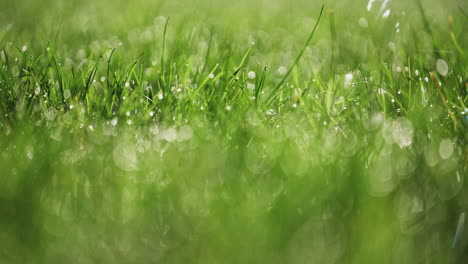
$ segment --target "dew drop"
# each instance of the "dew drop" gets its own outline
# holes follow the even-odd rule
[[[399,118],[393,122],[392,129],[392,135],[394,142],[400,146],[400,148],[402,148],[409,147],[412,143],[414,130],[413,129],[412,123],[408,120],[404,118]]]
[[[346,72],[344,80],[345,86],[349,86],[351,83],[353,79],[353,73],[351,72],[347,73]]]
[[[446,61],[442,59],[438,59],[436,63],[436,68],[439,74],[443,75],[441,76],[445,76],[449,73],[448,72],[449,67]]]
[[[71,97],[71,93],[69,89],[68,89],[66,90],[65,90],[63,95],[64,97],[64,99],[69,99]]]
[[[388,9],[383,13],[382,17],[385,18],[386,18],[390,15],[391,11],[392,10]]]
[[[445,139],[443,140],[442,140],[439,146],[439,152],[440,156],[444,159],[446,159],[450,158],[454,151],[454,145],[450,139]]]
[[[111,124],[114,128],[118,123],[118,119],[117,118],[113,118],[111,121]]]

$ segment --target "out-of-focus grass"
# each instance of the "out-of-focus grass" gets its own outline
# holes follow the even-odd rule
[[[417,263],[462,263],[467,260],[467,235],[464,230],[468,199],[465,179],[467,171],[467,36],[467,5],[461,1],[350,1],[328,2],[311,42],[301,51],[318,18],[322,3],[306,1],[113,1],[20,0],[2,3],[0,18],[0,263]]]

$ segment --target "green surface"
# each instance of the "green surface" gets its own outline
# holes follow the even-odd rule
[[[468,209],[467,166],[468,6],[465,1],[354,1],[218,0],[182,1],[0,0],[0,213],[0,263],[463,263],[468,261],[468,243],[465,216]]]

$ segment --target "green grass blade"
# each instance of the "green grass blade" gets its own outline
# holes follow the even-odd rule
[[[285,75],[284,76],[274,89],[271,94],[269,98],[266,102],[266,106],[269,106],[274,99],[281,93],[281,88],[284,83],[287,79],[298,63],[306,49],[309,44],[314,36],[321,19],[324,8],[324,5],[322,5],[317,21],[315,24],[313,29],[309,35],[303,47],[299,53],[296,57],[293,63],[289,68]]]

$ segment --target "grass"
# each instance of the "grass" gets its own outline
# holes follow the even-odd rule
[[[465,216],[468,208],[467,177],[467,106],[468,50],[466,4],[461,1],[332,1],[324,2],[269,0],[211,1],[94,1],[23,0],[4,3],[0,15],[0,263],[442,263],[464,263],[468,258]]]

